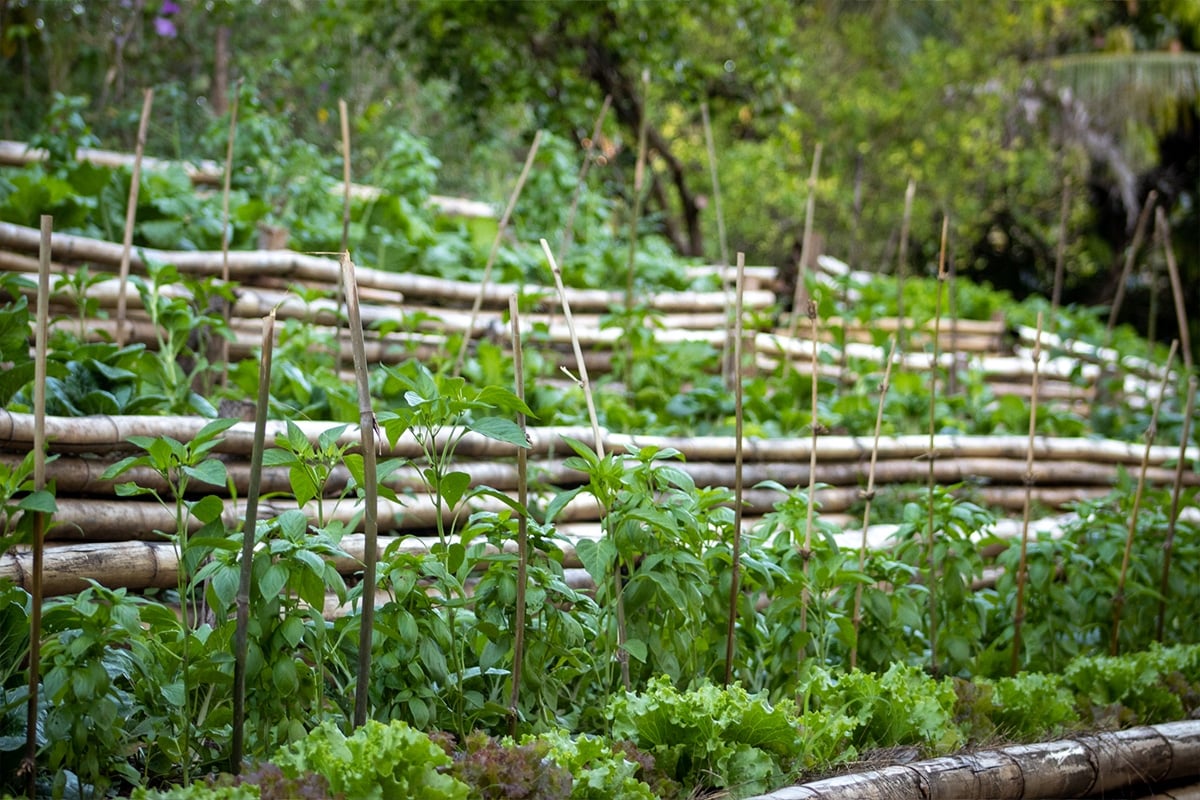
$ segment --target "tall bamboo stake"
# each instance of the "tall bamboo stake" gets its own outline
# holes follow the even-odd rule
[[[454,363],[452,374],[457,377],[460,373],[473,336],[475,326],[483,301],[486,290],[490,283],[493,266],[513,212],[520,196],[537,154],[544,131],[539,129],[535,135],[516,183],[498,225],[485,266],[479,289],[472,306],[467,326]]]
[[[812,551],[812,534],[814,523],[816,474],[818,437],[820,433],[820,425],[818,419],[818,394],[819,372],[818,344],[819,340],[817,304],[814,298],[809,298],[807,302],[807,312],[810,322],[810,334],[812,346],[810,407],[811,421],[811,434],[809,460],[809,474],[805,531],[802,555],[805,582],[802,591],[800,626],[802,632],[807,631],[807,609],[811,596],[808,584]]]
[[[740,564],[744,490],[743,479],[743,442],[744,394],[741,369],[743,332],[743,308],[745,261],[744,253],[739,252],[737,256],[737,273],[735,297],[734,338],[733,348],[734,356],[735,434],[734,515],[731,554],[731,580],[726,641],[726,658],[724,685],[728,686],[732,681],[740,587]]]
[[[1137,221],[1133,239],[1126,253],[1126,257],[1106,326],[1106,341],[1111,337],[1124,297],[1126,284],[1131,273],[1137,252],[1144,237],[1148,220],[1157,198],[1156,190],[1151,190],[1147,196]]]
[[[811,258],[812,233],[816,194],[822,150],[822,142],[817,142],[815,146],[812,167],[807,183],[807,193],[804,230],[801,247],[800,263],[797,268],[796,283],[794,289],[791,321],[787,336],[794,338],[798,330],[801,302],[805,295],[804,277]]]
[[[596,144],[601,134],[604,121],[612,103],[612,94],[606,95],[596,119],[591,136],[585,149],[584,158],[580,168],[564,228],[563,236],[558,255],[559,263],[565,262],[566,257],[573,242],[574,225],[579,203],[583,190],[586,185],[586,177],[594,157],[596,149]]]
[[[1146,442],[1132,508],[1117,588],[1113,598],[1113,621],[1110,644],[1110,654],[1116,656],[1119,651],[1119,630],[1125,601],[1124,592],[1128,569],[1131,558],[1135,534],[1151,451],[1156,433],[1157,419],[1162,400],[1165,393],[1179,340],[1173,340],[1169,353],[1158,395],[1153,403],[1150,423],[1146,433]]]
[[[868,471],[867,487],[863,493],[864,507],[862,534],[858,557],[858,565],[860,574],[865,571],[871,509],[871,505],[875,495],[875,476],[882,422],[887,395],[890,387],[890,376],[897,349],[896,339],[892,339],[881,385],[874,431],[874,437]],[[856,588],[852,619],[854,638],[849,660],[851,671],[857,666],[858,645],[862,605],[863,585],[860,581]]]
[[[518,516],[518,566],[516,588],[516,603],[514,623],[514,648],[511,691],[509,708],[510,724],[510,735],[515,737],[519,718],[519,695],[522,676],[525,641],[528,557],[527,474],[527,452],[525,448],[517,448],[517,483],[518,503],[521,510]],[[525,399],[522,344],[517,296],[511,295],[509,301],[509,306],[513,356],[515,392],[523,403]],[[526,419],[523,412],[518,412],[517,423],[524,435],[526,431]]]
[[[339,97],[339,109],[343,163],[343,220],[340,253],[349,253],[349,231],[351,212],[351,147],[348,110],[345,100]],[[345,295],[342,283],[337,282],[335,298],[336,309],[339,316],[345,301]],[[342,345],[340,336],[336,336],[333,343],[334,351],[334,365],[342,364],[341,349]]]
[[[728,248],[724,217],[721,204],[716,152],[707,103],[701,102],[701,115],[705,138],[707,155],[713,192],[715,214],[717,223],[720,260],[719,266],[724,270],[729,264]],[[741,380],[740,366],[735,369],[732,359],[735,348],[730,340],[734,326],[730,325],[728,331],[722,353],[722,383],[728,389],[733,390],[733,380]],[[722,285],[727,297],[726,305],[732,307],[728,285],[722,276]]]
[[[909,237],[913,202],[915,194],[915,183],[911,178],[906,186],[904,208],[902,220],[896,272],[897,317],[900,321],[899,336],[899,349],[901,353],[906,352],[907,338],[905,329],[903,325],[904,313],[903,289],[907,270]]]
[[[1069,216],[1071,197],[1071,183],[1069,175],[1064,177],[1061,198],[1060,215],[1056,248],[1055,271],[1051,299],[1051,308],[1052,316],[1060,305],[1064,279],[1066,246],[1068,234]]]
[[[1197,375],[1189,375],[1186,408],[1180,442],[1180,453],[1176,463],[1175,479],[1173,485],[1171,510],[1165,539],[1163,544],[1164,556],[1163,570],[1160,585],[1159,607],[1156,628],[1156,639],[1161,643],[1164,634],[1166,605],[1170,589],[1169,576],[1180,503],[1184,469],[1187,462],[1187,449],[1194,417],[1197,388]]]
[[[127,205],[120,266],[119,271],[119,289],[116,319],[116,337],[118,344],[124,345],[126,340],[126,303],[128,276],[129,275],[132,243],[140,183],[141,165],[153,97],[153,89],[147,88],[144,94],[144,99],[136,142],[130,189]]]
[[[246,667],[248,640],[249,603],[253,571],[253,556],[255,543],[267,420],[269,412],[271,367],[273,352],[275,314],[273,310],[262,322],[262,347],[248,490],[246,500],[246,512],[242,530],[241,562],[236,602],[236,622],[234,646],[234,683],[231,755],[231,768],[234,774],[240,774],[244,758]]]
[[[365,725],[368,708],[372,637],[375,612],[375,595],[378,523],[377,519],[378,491],[376,429],[377,425],[372,409],[358,292],[353,263],[348,252],[343,252],[340,261],[349,321],[349,330],[358,392],[364,476],[364,565],[361,624],[359,642],[358,677],[355,694],[354,727]]]
[[[1170,226],[1165,212],[1161,206],[1156,209],[1156,224],[1161,239],[1171,285],[1179,333],[1179,338],[1185,369],[1188,373],[1192,372],[1194,365],[1191,347],[1189,322],[1186,310],[1184,293],[1170,238]]]
[[[634,305],[634,297],[636,270],[636,249],[638,237],[638,227],[642,211],[647,154],[649,70],[642,70],[642,105],[638,133],[638,146],[634,182],[634,203],[630,219],[624,310],[626,315],[624,380],[626,395],[632,394],[633,389],[633,340],[631,328],[634,324],[632,313]]]
[[[1027,579],[1027,549],[1032,500],[1032,494],[1035,478],[1034,466],[1039,384],[1039,366],[1041,355],[1041,337],[1043,326],[1043,317],[1040,311],[1037,316],[1037,326],[1032,360],[1033,364],[1028,435],[1022,529],[1018,568],[1016,578],[1016,606],[1013,623],[1014,628],[1011,664],[1011,674],[1016,675],[1019,669],[1020,655],[1022,644],[1022,628],[1025,614],[1024,599],[1025,584]]]
[[[235,85],[235,90],[230,112],[230,122],[228,135],[222,193],[222,266],[221,273],[223,285],[228,285],[230,281],[229,254],[231,233],[230,211],[231,180],[237,119],[242,82],[240,78]],[[226,386],[228,380],[229,338],[222,336],[221,351],[221,385]],[[232,309],[228,302],[222,304],[223,321],[227,329],[230,324]]]
[[[931,655],[931,668],[935,675],[938,669],[937,638],[938,629],[937,598],[937,570],[935,560],[935,468],[936,455],[935,448],[936,420],[937,377],[940,359],[940,334],[943,298],[943,285],[946,280],[946,254],[948,234],[948,216],[943,217],[938,271],[937,298],[935,308],[935,324],[930,372],[929,449],[928,455],[929,465],[927,486],[928,492],[928,534],[927,547],[928,587],[930,622],[929,636]]]
[[[34,420],[34,492],[41,492],[46,486],[46,440],[45,431],[50,281],[53,217],[43,214],[40,218],[41,237],[40,241],[35,343]],[[28,798],[35,797],[37,770],[37,731],[42,625],[44,538],[46,525],[45,512],[35,510],[33,520],[29,668],[29,684],[27,714],[26,751],[21,768],[25,773]]]

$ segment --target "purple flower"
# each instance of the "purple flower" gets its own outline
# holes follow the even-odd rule
[[[160,14],[163,16],[169,16],[180,12],[180,6],[172,0],[164,0],[161,7]]]
[[[168,38],[174,38],[178,35],[176,27],[172,21],[164,17],[156,17],[154,21],[155,32],[161,37]]]

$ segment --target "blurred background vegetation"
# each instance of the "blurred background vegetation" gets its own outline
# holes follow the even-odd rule
[[[1152,189],[1167,213],[1193,319],[1200,315],[1200,3],[1195,0],[984,0],[935,2],[924,0],[595,0],[591,2],[373,2],[358,0],[0,0],[0,137],[30,141],[54,124],[110,149],[132,149],[144,87],[157,91],[147,152],[160,157],[222,160],[230,94],[241,79],[247,125],[239,130],[239,163],[340,175],[338,98],[347,100],[353,121],[355,177],[401,183],[412,164],[437,168],[436,192],[503,202],[536,129],[554,134],[520,208],[519,230],[554,238],[605,95],[613,97],[590,178],[590,218],[622,231],[631,206],[638,130],[645,118],[650,155],[644,224],[680,253],[719,262],[723,252],[745,251],[749,262],[796,266],[815,147],[822,148],[813,224],[823,250],[866,270],[895,271],[906,187],[915,184],[908,269],[927,272],[936,260],[942,216],[951,218],[951,258],[957,270],[1015,294],[1049,293],[1060,248],[1066,267],[1063,301],[1103,305],[1113,297],[1140,208]],[[1171,301],[1149,302],[1155,288],[1169,298],[1162,246],[1148,238],[1129,286],[1124,318],[1145,330],[1156,305],[1158,337],[1176,335]],[[702,119],[704,105],[711,116],[728,244],[721,248]]]

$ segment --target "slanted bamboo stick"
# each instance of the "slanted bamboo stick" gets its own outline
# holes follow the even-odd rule
[[[1161,642],[1163,638],[1166,606],[1170,592],[1169,575],[1179,514],[1184,471],[1188,461],[1186,452],[1196,408],[1197,375],[1189,375],[1186,406],[1181,434],[1180,453],[1176,461],[1172,498],[1167,530],[1163,545],[1164,557],[1156,631],[1156,639]]]
[[[140,183],[141,166],[154,90],[148,87],[145,92],[138,132],[125,220],[119,272],[120,290],[117,309],[117,343],[123,345],[126,339],[124,333],[127,288],[134,228]]]

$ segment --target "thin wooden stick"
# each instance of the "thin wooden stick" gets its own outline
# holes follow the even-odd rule
[[[634,182],[634,203],[629,222],[629,246],[628,250],[624,307],[626,315],[624,381],[626,394],[631,395],[633,391],[633,338],[630,326],[634,326],[633,313],[636,270],[636,249],[638,238],[638,227],[642,211],[647,153],[649,70],[642,70],[642,105],[638,133],[638,146]]]
[[[1160,205],[1156,210],[1156,224],[1161,239],[1172,290],[1179,334],[1179,338],[1185,370],[1190,374],[1194,366],[1190,340],[1190,330],[1185,303],[1185,297],[1170,237],[1170,226],[1164,209]]]
[[[612,94],[607,94],[596,119],[591,136],[586,147],[583,162],[580,168],[564,228],[563,236],[558,256],[559,263],[564,263],[573,241],[574,225],[579,203],[583,190],[586,185],[586,178],[596,151],[596,143],[601,134],[603,124],[612,102]]]
[[[485,266],[479,289],[472,306],[467,326],[451,373],[457,377],[461,372],[487,288],[490,284],[492,270],[504,235],[533,164],[544,132],[540,128],[535,135],[523,166],[503,214],[499,222]]]
[[[743,423],[744,411],[742,375],[741,371],[743,330],[743,305],[745,266],[744,252],[737,255],[737,269],[733,350],[734,354],[735,430],[734,515],[731,555],[731,580],[726,641],[726,662],[724,678],[724,685],[728,686],[732,681],[735,649],[738,600],[740,593],[740,565],[744,491],[743,476]]]
[[[511,679],[512,683],[509,708],[510,724],[510,735],[515,737],[519,720],[519,696],[522,677],[525,642],[528,561],[527,468],[527,452],[525,448],[517,448],[517,485],[518,503],[521,509],[518,519],[518,562],[514,627],[513,663]],[[515,390],[519,399],[524,403],[525,397],[522,342],[519,317],[518,298],[514,293],[509,300],[509,307],[512,342]],[[523,412],[517,412],[517,423],[524,435],[526,432],[526,419]]]
[[[355,695],[354,726],[361,727],[367,719],[369,695],[369,683],[372,653],[371,649],[375,609],[374,605],[377,561],[378,509],[378,479],[376,467],[376,422],[372,408],[357,285],[353,265],[348,252],[343,252],[340,260],[347,306],[354,366],[358,391],[364,476],[364,565],[361,621],[360,626],[358,672]]]
[[[1060,216],[1056,249],[1055,271],[1051,299],[1051,313],[1053,318],[1054,313],[1061,304],[1061,298],[1064,280],[1066,246],[1069,230],[1069,215],[1071,199],[1071,183],[1069,175],[1064,177],[1061,198]]]
[[[1197,387],[1197,375],[1189,375],[1186,408],[1180,442],[1180,453],[1176,462],[1175,477],[1172,494],[1172,504],[1165,539],[1163,544],[1164,556],[1163,570],[1160,585],[1160,595],[1156,631],[1156,640],[1162,642],[1164,633],[1166,606],[1170,590],[1169,577],[1180,504],[1184,470],[1187,463],[1187,451],[1195,410]]]
[[[340,252],[348,252],[348,242],[351,217],[351,146],[348,107],[345,99],[339,98],[338,105],[339,109],[342,144],[343,166],[343,212],[341,243]]]
[[[242,80],[239,78],[235,85],[235,90],[230,112],[230,122],[228,135],[222,194],[222,264],[221,275],[223,284],[228,285],[230,281],[229,254],[231,233],[230,212],[231,179],[237,121]],[[230,339],[222,335],[221,352],[221,386],[227,386]],[[223,320],[227,330],[231,322],[232,304],[225,302],[222,306]]]
[[[904,317],[904,307],[903,290],[907,269],[909,237],[913,202],[915,195],[915,182],[910,179],[906,187],[904,209],[902,220],[896,275],[897,306],[897,317],[900,322],[899,335],[899,352],[906,353],[907,341],[906,330],[903,323]]]
[[[720,198],[719,181],[716,152],[707,103],[701,102],[701,115],[709,164],[718,234],[720,261],[719,265],[722,269],[722,287],[727,297],[727,306],[733,309],[733,299],[729,297],[729,288],[723,273],[729,262],[727,238],[723,213]],[[730,340],[736,323],[727,327],[727,334],[722,354],[722,382],[726,388],[732,390],[734,379],[741,381],[742,375],[740,364],[735,368],[733,361],[735,349]]]
[[[153,97],[153,89],[147,88],[145,93],[137,137],[131,179],[130,192],[128,198],[119,275],[119,289],[116,319],[116,337],[118,344],[124,345],[126,340],[126,298],[134,228],[140,183],[141,166]]]
[[[936,453],[935,446],[936,424],[937,375],[940,359],[940,334],[943,298],[943,286],[946,280],[946,256],[948,233],[948,216],[943,217],[939,257],[937,295],[935,310],[935,323],[930,370],[929,449],[928,455],[929,465],[927,486],[928,494],[928,532],[927,553],[930,626],[929,634],[932,672],[936,674],[938,670],[937,639],[938,618],[937,609],[937,570],[935,560],[935,495],[934,490]]]
[[[859,550],[858,565],[860,574],[865,571],[871,508],[875,493],[875,477],[882,422],[887,395],[890,387],[890,376],[897,348],[897,341],[893,338],[890,347],[880,391],[866,489],[863,493],[864,511],[862,526],[862,537]],[[852,620],[854,631],[854,639],[850,654],[849,663],[852,671],[857,665],[858,644],[861,616],[863,585],[860,581],[856,588]]]
[[[36,312],[34,402],[34,492],[41,492],[46,486],[46,438],[45,431],[50,282],[53,216],[43,214],[40,218],[41,244],[39,250],[39,267]],[[27,713],[26,752],[21,767],[26,779],[27,797],[35,797],[36,782],[37,730],[42,627],[44,544],[46,521],[44,512],[36,511],[33,518],[30,635],[29,658],[29,683]]]
[[[1018,567],[1016,577],[1016,605],[1013,623],[1013,646],[1011,662],[1011,674],[1016,675],[1019,670],[1022,641],[1022,628],[1025,614],[1024,595],[1027,576],[1027,551],[1033,489],[1035,482],[1035,444],[1038,403],[1039,373],[1038,368],[1041,357],[1041,336],[1043,328],[1043,317],[1040,311],[1037,316],[1037,326],[1033,354],[1033,372],[1032,376],[1025,483],[1025,493],[1023,510],[1022,531]]]
[[[804,633],[807,629],[807,608],[811,597],[808,582],[810,574],[810,562],[812,554],[812,533],[814,524],[817,457],[818,437],[821,431],[818,419],[818,394],[819,374],[818,341],[819,334],[817,304],[814,298],[808,298],[807,303],[807,312],[810,322],[810,336],[812,344],[810,409],[811,417],[811,437],[810,441],[808,487],[804,545],[801,555],[803,561],[805,582],[803,587],[800,617],[800,630]]]
[[[1126,257],[1106,326],[1106,342],[1110,340],[1125,294],[1125,287],[1132,270],[1136,255],[1143,239],[1151,211],[1154,207],[1158,193],[1152,189],[1147,196],[1136,224],[1134,237],[1126,253]]]
[[[816,142],[810,176],[807,182],[807,194],[804,230],[801,249],[800,263],[797,269],[796,282],[794,289],[791,321],[788,332],[789,337],[794,338],[798,332],[801,302],[806,296],[804,278],[811,256],[812,233],[816,194],[822,150],[822,142]]]
[[[262,320],[262,346],[254,430],[245,518],[242,528],[241,562],[236,602],[236,621],[234,647],[234,684],[231,753],[231,768],[234,774],[240,774],[244,759],[246,668],[248,640],[249,605],[253,571],[253,556],[255,544],[267,421],[269,413],[271,366],[273,353],[275,315],[273,311]]]
[[[1154,400],[1150,421],[1146,434],[1146,442],[1132,508],[1121,568],[1116,591],[1113,598],[1113,622],[1110,643],[1110,655],[1116,656],[1119,652],[1119,630],[1125,602],[1124,593],[1128,569],[1130,563],[1142,497],[1146,481],[1146,475],[1154,440],[1156,435],[1158,414],[1166,390],[1179,340],[1173,340],[1169,353],[1158,395]]]

